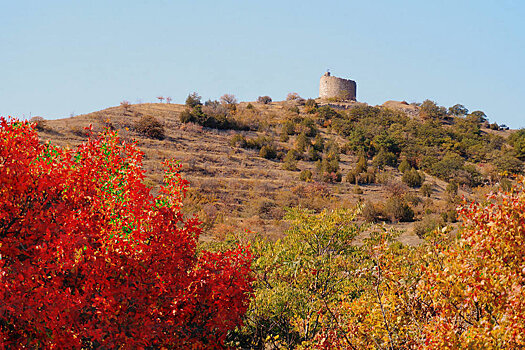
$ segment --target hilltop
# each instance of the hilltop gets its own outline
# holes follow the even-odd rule
[[[40,138],[64,147],[74,147],[87,139],[88,133],[84,128],[90,125],[95,134],[107,128],[117,130],[123,141],[136,143],[144,153],[144,165],[148,186],[156,190],[163,179],[162,161],[173,158],[181,161],[183,174],[191,182],[191,189],[185,203],[186,214],[197,214],[204,224],[207,239],[223,239],[227,233],[249,230],[275,238],[281,237],[287,225],[281,220],[287,207],[302,206],[318,211],[324,208],[353,207],[360,202],[363,207],[362,220],[385,223],[406,231],[400,241],[417,245],[425,232],[438,225],[455,225],[454,209],[463,197],[473,199],[491,190],[494,185],[509,181],[504,173],[521,171],[522,165],[517,153],[507,139],[513,132],[488,123],[485,116],[460,112],[453,114],[440,106],[391,101],[376,107],[354,102],[304,100],[293,95],[288,101],[264,102],[209,101],[203,105],[199,98],[184,105],[163,103],[127,104],[65,119],[40,121],[38,128]]]

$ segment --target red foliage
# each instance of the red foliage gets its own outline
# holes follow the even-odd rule
[[[251,289],[250,252],[242,247],[223,253],[197,252],[196,245],[200,232],[198,219],[184,219],[180,211],[187,182],[178,174],[178,164],[169,163],[165,183],[158,197],[154,198],[144,184],[140,153],[134,145],[120,143],[116,134],[109,133],[93,139],[73,150],[63,150],[48,144],[40,144],[36,133],[28,123],[1,119],[0,124],[0,301],[0,347],[95,348],[102,346],[108,348],[181,347],[220,348],[228,331],[238,325],[247,308]]]

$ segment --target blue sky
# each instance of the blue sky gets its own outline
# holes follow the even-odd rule
[[[225,93],[234,93],[241,101],[253,100],[262,95],[269,95],[275,100],[283,100],[288,92],[297,92],[304,97],[318,97],[318,80],[328,67],[333,75],[357,80],[359,100],[374,105],[390,100],[420,101],[429,98],[446,107],[460,102],[471,110],[484,110],[490,120],[516,128],[525,127],[525,112],[521,104],[525,96],[525,1],[247,1],[156,1],[152,0],[30,1],[0,1],[0,115],[23,117],[39,115],[50,118],[86,113],[117,105],[124,99],[133,102],[154,102],[157,95],[171,96],[174,102],[183,103],[189,92],[196,91],[206,99],[217,99]]]

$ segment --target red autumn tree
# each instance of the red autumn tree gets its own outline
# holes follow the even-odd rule
[[[240,324],[247,307],[251,290],[250,252],[244,247],[222,253],[197,252],[197,242],[200,231],[198,219],[184,219],[180,209],[187,182],[178,174],[178,164],[169,163],[165,183],[155,199],[144,184],[140,152],[133,144],[121,144],[116,134],[110,133],[92,139],[75,150],[65,150],[39,142],[37,134],[28,123],[2,119],[0,126],[0,348],[32,347],[55,348],[108,348],[183,347],[214,348],[223,346],[227,332]]]

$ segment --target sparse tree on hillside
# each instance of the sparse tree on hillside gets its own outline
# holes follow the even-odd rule
[[[166,103],[170,104],[172,100],[172,98],[170,97],[166,97]]]
[[[295,92],[290,92],[292,93],[288,93],[286,99],[288,101],[293,101],[301,99],[300,95],[299,94]]]
[[[272,101],[271,97],[269,96],[259,96],[257,100],[258,103],[267,104],[271,103]]]
[[[234,94],[225,94],[224,95],[220,97],[221,104],[222,103],[226,105],[236,105],[238,102]]]
[[[131,105],[129,101],[125,100],[123,100],[120,104],[123,108],[125,112],[128,112],[130,108]]]
[[[158,96],[157,99],[162,103],[164,99],[164,97],[162,96]]]

